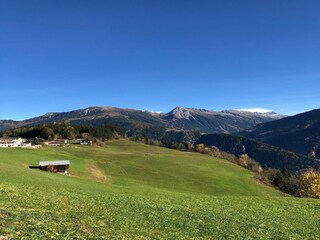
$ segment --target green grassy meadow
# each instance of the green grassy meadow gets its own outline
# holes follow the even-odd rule
[[[258,182],[253,178],[253,174],[227,161],[195,153],[184,152],[122,140],[108,142],[107,147],[73,145],[69,147],[46,147],[36,150],[0,148],[0,239],[179,239],[320,239],[320,201],[311,199],[299,199],[288,196]],[[62,160],[71,159],[70,177],[27,168],[30,165],[37,165],[40,160]]]

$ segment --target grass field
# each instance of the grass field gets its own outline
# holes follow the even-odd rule
[[[320,234],[320,200],[300,199],[289,197],[271,188],[256,182],[250,172],[226,161],[195,153],[182,152],[123,140],[108,143],[106,148],[90,146],[52,147],[38,150],[16,149],[0,149],[0,239],[210,239],[320,239]],[[28,165],[37,164],[39,160],[58,160],[67,159],[71,160],[71,177],[29,169]]]

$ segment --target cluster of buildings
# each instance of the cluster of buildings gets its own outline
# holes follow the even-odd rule
[[[7,137],[3,137],[1,138],[0,139],[0,147],[31,147],[31,143],[28,143],[26,139],[21,138]]]
[[[18,137],[3,137],[1,138],[0,139],[0,147],[11,147],[28,148],[32,148],[34,149],[39,148],[42,146],[40,145],[33,145],[26,139]],[[67,139],[55,139],[57,140],[47,141],[43,141],[43,144],[49,146],[63,146],[69,143]],[[92,144],[92,141],[83,139],[77,139],[76,141],[72,142],[73,144],[90,145]]]
[[[48,146],[62,146],[66,144],[68,144],[68,140],[66,139],[55,139],[57,140],[49,141],[45,141],[44,144]],[[77,139],[75,140],[74,140],[70,143],[74,144],[87,145],[91,145],[92,143],[92,141],[83,139]]]

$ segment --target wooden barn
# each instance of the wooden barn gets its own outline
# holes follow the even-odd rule
[[[63,173],[67,175],[70,164],[70,160],[57,160],[55,161],[40,161],[38,166],[29,166],[29,168],[37,168],[44,171],[48,171],[56,173]]]

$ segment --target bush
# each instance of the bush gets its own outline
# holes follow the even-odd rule
[[[239,158],[238,163],[239,165],[245,168],[249,167],[248,166],[248,157],[249,159],[248,155],[244,154],[242,154]]]
[[[299,175],[298,178],[300,184],[299,185],[299,189],[296,193],[297,196],[302,197],[320,198],[320,172],[312,169],[309,169]]]

